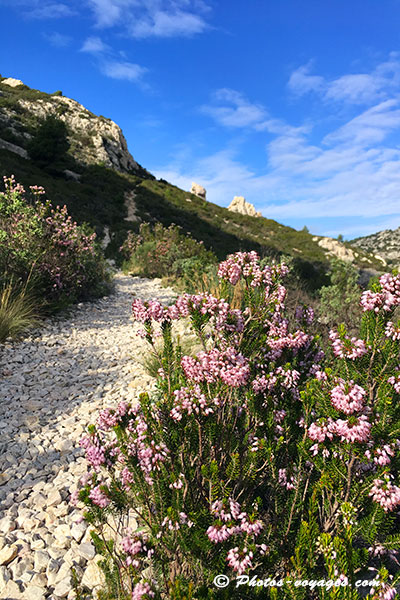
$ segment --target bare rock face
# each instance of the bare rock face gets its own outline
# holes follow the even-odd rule
[[[13,152],[17,154],[23,158],[27,159],[28,157],[27,151],[23,148],[19,146],[6,141],[2,139],[0,139],[0,149],[4,149]]]
[[[16,87],[22,85],[24,85],[22,81],[14,78],[7,78],[2,80],[2,83],[11,87]]]
[[[262,216],[260,212],[256,211],[254,205],[246,201],[244,197],[240,196],[235,196],[229,206],[227,210],[245,215],[256,217],[260,217]]]
[[[13,152],[17,153],[26,158],[26,152],[24,148],[31,137],[32,126],[39,126],[42,120],[49,116],[54,116],[64,122],[67,127],[70,146],[69,152],[77,162],[83,165],[102,164],[107,167],[124,172],[133,172],[142,170],[130,154],[125,138],[119,126],[113,121],[102,116],[96,116],[75,100],[58,95],[46,94],[33,89],[31,94],[26,94],[27,88],[20,80],[9,78],[1,80],[1,88],[0,95],[10,96],[11,101],[9,105],[0,108],[0,128],[6,130],[14,136],[13,144],[1,139],[1,147]],[[24,86],[20,93],[8,94],[5,86],[15,87],[18,92],[18,86]]]
[[[392,266],[400,266],[400,227],[394,230],[384,230],[374,234],[356,239],[351,242],[354,245],[366,251],[374,254],[376,258],[384,263],[384,265],[389,264]]]
[[[119,126],[111,120],[93,114],[76,101],[66,97],[52,96],[51,101],[40,99],[33,102],[21,99],[19,102],[24,109],[41,119],[49,115],[53,115],[65,122],[71,133],[71,152],[78,161],[85,164],[95,164],[102,163],[107,167],[122,171],[133,171],[140,168],[128,150],[126,141]]]
[[[324,237],[320,238],[316,237],[313,237],[313,241],[317,241],[319,246],[327,250],[329,255],[334,256],[346,262],[353,263],[356,257],[355,254],[352,250],[348,248],[342,243],[332,238],[328,237]]]
[[[194,182],[192,182],[191,193],[205,200],[206,200],[206,189],[200,185]]]

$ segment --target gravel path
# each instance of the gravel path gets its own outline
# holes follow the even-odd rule
[[[8,343],[0,349],[0,599],[24,599],[34,600],[71,598],[71,565],[83,576],[83,583],[92,588],[100,583],[94,550],[85,524],[77,522],[82,514],[67,503],[70,493],[87,469],[79,441],[88,424],[94,421],[99,410],[114,405],[122,399],[130,400],[152,384],[152,380],[145,372],[141,363],[148,344],[134,334],[139,325],[132,323],[130,308],[133,294],[144,299],[156,298],[167,305],[175,296],[173,290],[161,287],[159,280],[148,280],[119,274],[115,278],[115,294],[95,302],[81,304],[72,310],[68,318],[47,321],[45,326],[18,343]]]

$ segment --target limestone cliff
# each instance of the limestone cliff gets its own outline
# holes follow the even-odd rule
[[[75,100],[62,96],[60,91],[51,95],[28,88],[21,81],[11,78],[0,80],[0,147],[17,153],[24,158],[28,158],[25,148],[36,128],[45,117],[49,115],[55,116],[66,123],[70,145],[69,152],[78,163],[85,165],[97,164],[101,163],[105,166],[123,172],[135,172],[141,169],[128,150],[125,138],[119,126],[113,121],[102,116],[96,116]]]

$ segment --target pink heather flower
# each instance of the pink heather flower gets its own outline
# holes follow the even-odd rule
[[[331,430],[337,435],[341,437],[341,441],[354,442],[367,442],[370,436],[371,425],[368,420],[367,416],[363,415],[357,418],[355,417],[350,417],[347,421],[339,419],[332,424]]]
[[[92,436],[87,436],[80,439],[80,444],[86,451],[86,458],[88,462],[92,465],[95,471],[99,471],[99,467],[106,463],[105,452],[105,448],[101,445],[100,441]]]
[[[373,481],[373,485],[370,491],[369,495],[372,496],[373,500],[381,505],[385,512],[394,510],[400,503],[400,488],[392,484],[391,479],[392,479],[391,475],[384,475],[384,480],[380,479],[376,479]]]
[[[364,406],[363,400],[366,392],[362,387],[354,383],[354,381],[346,382],[340,378],[339,384],[330,391],[330,395],[332,404],[337,410],[350,414],[361,411]]]
[[[154,596],[155,595],[150,586],[149,583],[145,582],[146,583],[137,583],[134,587],[132,594],[132,600],[142,600],[146,597],[147,598],[153,598]]]
[[[386,326],[385,331],[385,335],[390,338],[394,341],[396,341],[400,340],[400,327],[398,326],[395,327],[393,323],[389,321]]]
[[[246,384],[250,373],[250,368],[247,359],[233,348],[229,347],[222,351],[216,348],[208,352],[203,351],[198,354],[196,358],[189,356],[182,357],[181,362],[184,371],[187,378],[199,382],[205,381],[209,383],[213,383],[220,379],[225,383],[233,387],[238,387]]]
[[[174,391],[174,405],[169,415],[176,421],[180,421],[185,411],[188,415],[195,414],[202,414],[207,415],[214,412],[213,407],[219,405],[220,401],[218,397],[210,399],[202,392],[199,385],[195,384],[193,388],[183,387]]]
[[[384,466],[390,464],[391,460],[391,459],[395,454],[394,450],[393,449],[390,445],[386,444],[381,448],[377,448],[375,451],[374,462],[380,466]]]
[[[324,442],[325,438],[332,439],[333,437],[332,424],[333,426],[333,420],[330,418],[327,420],[320,419],[319,423],[313,423],[309,426],[308,431],[308,437],[312,440],[319,442]]]
[[[379,591],[378,595],[377,600],[392,600],[398,596],[396,589],[385,583],[384,583],[380,590]],[[371,594],[375,591],[373,587]]]
[[[77,506],[79,499],[79,490],[75,490],[71,493],[69,503],[73,506]]]
[[[379,312],[379,311],[383,304],[384,299],[382,294],[378,292],[372,292],[371,290],[367,290],[362,293],[360,302],[361,308],[362,306],[363,311],[372,311]]]
[[[337,332],[332,329],[329,334],[329,337],[332,343],[333,352],[336,357],[343,358],[348,358],[354,360],[357,358],[362,356],[367,353],[367,349],[363,340],[355,338],[356,337],[349,338],[345,335],[342,339]]]
[[[118,415],[111,409],[108,408],[101,411],[97,420],[97,425],[100,430],[107,431],[114,427],[118,422]]]
[[[295,488],[296,480],[294,477],[290,477],[290,480],[287,479],[287,473],[286,469],[279,469],[278,474],[278,480],[280,485],[288,490],[294,489]],[[318,446],[317,443],[315,446],[319,447]]]
[[[226,541],[230,537],[236,533],[236,527],[229,527],[225,524],[218,524],[209,527],[206,532],[208,537],[212,542],[216,543],[220,543]]]
[[[241,552],[238,547],[230,549],[227,555],[227,560],[230,567],[236,572],[240,575],[244,573],[248,568],[252,568],[252,563],[253,553],[245,548]]]
[[[287,389],[291,389],[296,387],[297,383],[300,378],[300,374],[297,370],[293,369],[286,369],[286,370],[282,367],[278,367],[275,372],[278,377],[280,378],[280,382],[283,387]]]
[[[110,504],[110,500],[100,488],[101,487],[97,486],[91,490],[89,494],[89,497],[93,502],[95,504],[101,508],[105,508],[106,507]]]
[[[396,375],[398,376],[392,376],[388,378],[388,383],[392,384],[394,388],[397,393],[400,393],[400,375]]]

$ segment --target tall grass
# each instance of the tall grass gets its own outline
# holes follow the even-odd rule
[[[38,312],[38,305],[37,301],[26,285],[22,286],[15,285],[12,281],[4,284],[0,290],[0,343],[3,343],[8,337],[12,337],[20,333],[26,329],[34,326],[39,323]]]

